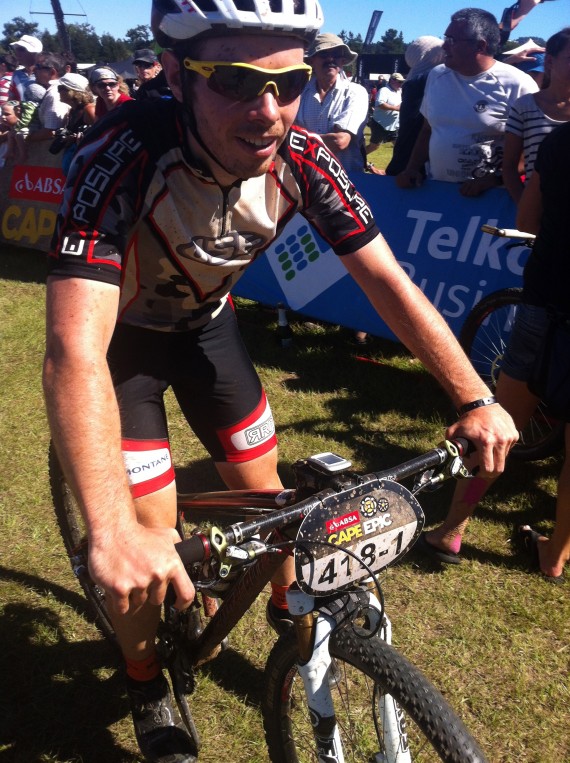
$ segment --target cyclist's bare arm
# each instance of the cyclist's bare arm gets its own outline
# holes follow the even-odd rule
[[[366,294],[380,316],[413,354],[417,356],[447,392],[456,408],[492,394],[472,367],[443,318],[399,266],[382,236],[378,236],[374,241],[352,254],[341,258],[344,264]],[[519,436],[510,415],[497,404],[476,409],[466,414],[448,430],[449,436],[465,437],[476,444],[482,476],[489,476],[503,471],[507,453]]]
[[[52,277],[47,282],[47,344],[44,368],[44,390],[52,434],[65,473],[81,506],[90,536],[90,568],[95,581],[106,590],[118,612],[123,613],[142,604],[147,600],[157,605],[163,600],[168,582],[172,581],[178,595],[178,606],[186,606],[193,597],[193,587],[174,549],[174,544],[178,538],[174,528],[148,529],[138,523],[123,464],[118,407],[105,355],[115,326],[119,295],[118,287],[84,279]]]

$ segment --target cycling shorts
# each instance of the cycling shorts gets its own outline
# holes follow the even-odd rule
[[[260,381],[243,343],[233,309],[227,303],[218,315],[204,327],[184,332],[164,332],[117,324],[107,355],[120,410],[124,457],[132,492],[135,497],[156,491],[173,481],[174,473],[171,462],[164,394],[171,387],[183,414],[194,432],[216,462],[248,462],[270,451],[276,444],[275,428],[270,408]]]
[[[535,364],[538,352],[542,345],[549,321],[546,308],[525,303],[520,303],[517,308],[513,326],[504,355],[501,368],[509,377],[518,381],[527,382]]]

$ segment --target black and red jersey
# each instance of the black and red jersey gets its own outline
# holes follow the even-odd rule
[[[132,325],[167,331],[185,330],[205,324],[218,312],[242,272],[274,241],[288,221],[300,211],[339,256],[353,252],[372,240],[378,233],[370,208],[318,136],[293,126],[267,175],[236,182],[230,189],[223,189],[194,162],[185,142],[181,107],[173,98],[126,103],[94,126],[82,144],[70,169],[50,253],[50,274],[87,278],[121,286],[119,321]]]

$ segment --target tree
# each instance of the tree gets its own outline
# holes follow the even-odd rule
[[[377,46],[377,53],[399,55],[405,53],[406,46],[403,40],[403,33],[399,32],[395,29],[387,29]]]
[[[133,53],[126,41],[116,39],[109,34],[103,34],[100,39],[100,48],[97,60],[108,62],[116,62],[127,58]]]
[[[13,17],[12,22],[5,22],[3,29],[3,33],[4,37],[0,41],[1,46],[7,51],[9,48],[9,44],[19,39],[24,35],[38,36],[38,23],[28,22],[22,17]]]
[[[62,47],[61,42],[57,33],[52,34],[48,30],[44,30],[39,36],[43,46],[43,50],[51,52],[60,53],[62,52]]]
[[[125,40],[126,42],[133,51],[137,49],[145,48],[149,48],[153,41],[150,27],[146,25],[139,25],[126,31]]]
[[[355,36],[352,32],[348,32],[348,33],[343,30],[338,36],[342,39],[345,44],[353,51],[357,53],[362,53],[363,42],[362,37],[360,33]]]
[[[96,62],[100,57],[100,42],[93,26],[87,23],[73,24],[68,25],[68,30],[71,46],[71,51],[76,61],[85,63],[92,62]]]

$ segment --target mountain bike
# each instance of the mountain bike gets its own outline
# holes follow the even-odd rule
[[[465,441],[446,441],[428,452],[378,472],[363,474],[353,471],[351,462],[331,452],[299,460],[293,466],[296,488],[264,491],[231,491],[178,495],[179,531],[184,540],[176,546],[198,593],[194,604],[185,611],[174,610],[172,593],[167,597],[157,639],[159,655],[170,676],[175,698],[198,753],[201,741],[186,698],[193,690],[195,670],[219,651],[232,630],[270,580],[288,552],[294,556],[297,581],[286,596],[293,625],[275,641],[264,670],[266,682],[262,710],[267,747],[272,763],[338,762],[380,763],[485,762],[484,753],[438,690],[410,662],[391,646],[391,630],[378,573],[401,559],[412,548],[424,525],[424,514],[416,496],[452,478],[469,477],[461,458]],[[50,477],[56,516],[70,561],[102,632],[111,640],[114,636],[103,593],[89,577],[87,540],[82,518],[52,448],[50,455]],[[189,530],[183,516],[203,514],[215,523]],[[234,521],[221,528],[215,521],[229,513]],[[400,481],[413,481],[409,488]]]
[[[522,287],[508,287],[492,292],[477,303],[468,315],[460,331],[459,342],[479,375],[491,389],[495,388],[503,357],[513,324],[518,306],[522,301]],[[524,461],[540,460],[557,452],[563,447],[564,431],[564,423],[551,416],[546,405],[541,402],[537,407],[529,423],[522,433],[519,441],[511,450],[512,457]],[[513,229],[503,229],[484,224],[480,230],[495,236],[511,238],[513,242],[510,246],[525,246],[532,249],[535,236]]]

